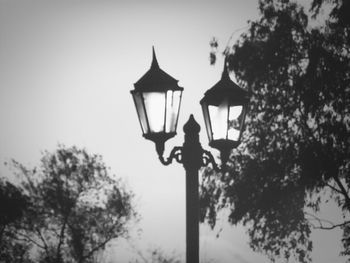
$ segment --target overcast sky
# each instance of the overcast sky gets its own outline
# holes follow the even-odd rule
[[[71,146],[85,147],[90,153],[100,153],[113,172],[124,179],[136,195],[136,203],[142,219],[138,226],[143,232],[133,236],[133,246],[141,250],[159,246],[165,251],[174,251],[183,259],[185,254],[185,174],[181,165],[175,164],[165,167],[159,163],[153,143],[143,138],[130,92],[134,84],[151,66],[151,49],[154,44],[160,67],[179,81],[184,90],[178,128],[178,136],[166,144],[166,154],[176,145],[181,145],[183,141],[182,127],[192,112],[202,128],[201,139],[203,147],[209,149],[199,102],[205,91],[220,79],[223,62],[220,57],[215,67],[209,64],[209,41],[214,36],[218,37],[221,47],[225,46],[232,32],[247,26],[247,20],[258,17],[257,0],[205,1],[99,1],[74,0],[70,1],[45,1],[31,0],[27,1],[0,0],[0,162],[13,158],[29,166],[38,165],[42,150],[53,151],[59,143]],[[201,257],[206,260],[215,259],[217,263],[236,262],[269,262],[264,256],[252,252],[247,243],[248,239],[242,226],[227,226],[224,216],[213,231],[202,225],[200,235]],[[315,244],[313,256],[314,262],[325,263],[346,261],[338,256],[340,249],[340,233],[315,231],[313,235]],[[106,262],[123,263],[136,251],[123,241],[116,241],[106,258]],[[2,167],[1,174],[6,175],[6,170]],[[214,237],[223,228],[219,238]],[[219,153],[210,149],[215,156]],[[325,207],[329,214],[334,212]],[[238,39],[238,32],[232,39]]]

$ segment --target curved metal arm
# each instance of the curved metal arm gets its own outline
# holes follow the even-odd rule
[[[158,155],[159,157],[160,162],[164,165],[168,165],[172,163],[173,159],[175,159],[178,163],[182,163],[182,147],[178,146],[177,146],[173,148],[168,158],[165,159],[161,154]]]
[[[206,150],[203,149],[203,166],[207,166],[210,162],[212,165],[213,169],[217,172],[221,172],[221,170],[216,163],[214,158],[210,151]]]

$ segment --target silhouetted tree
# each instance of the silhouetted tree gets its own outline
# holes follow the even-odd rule
[[[21,190],[21,189],[10,183],[0,178],[0,262],[12,263],[29,262],[28,253],[31,245],[24,242],[22,237],[17,234],[17,230],[21,227],[21,223],[24,217],[24,214],[28,206],[28,200]]]
[[[30,203],[29,207],[25,212],[24,219],[21,223],[21,228],[13,233],[21,236],[24,241],[32,246],[31,257],[37,262],[53,263],[74,262],[98,262],[96,257],[113,238],[127,237],[129,228],[133,218],[138,218],[131,204],[133,194],[125,188],[121,181],[111,174],[99,155],[90,155],[85,150],[74,147],[68,148],[60,145],[54,153],[44,152],[40,168],[28,169],[18,162],[13,162],[17,174],[23,178],[22,187],[26,196]]]
[[[202,220],[205,216],[213,227],[218,209],[225,207],[230,207],[229,221],[233,224],[240,222],[247,226],[252,249],[266,253],[272,259],[279,257],[289,258],[293,256],[302,263],[310,261],[311,242],[309,238],[312,226],[325,229],[339,227],[343,229],[343,254],[350,256],[350,200],[349,196],[350,182],[350,25],[350,1],[334,0],[326,1],[331,10],[328,17],[324,17],[324,24],[313,26],[309,25],[310,17],[305,13],[303,7],[289,0],[260,0],[259,5],[261,16],[259,20],[249,23],[249,28],[235,45],[226,47],[224,55],[228,57],[229,67],[234,73],[240,85],[247,88],[251,96],[246,129],[241,147],[233,151],[227,173],[218,178],[209,168],[204,172],[202,191]],[[340,222],[327,223],[313,215],[319,208],[321,198],[326,191],[330,192],[330,198],[334,199],[345,216]],[[322,19],[318,12],[324,7],[324,0],[314,0],[310,9],[312,18]],[[217,43],[215,39],[210,43],[213,49],[217,49]],[[215,63],[215,52],[211,52],[211,62]]]

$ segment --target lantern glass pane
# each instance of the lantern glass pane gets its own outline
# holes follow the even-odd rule
[[[177,123],[179,110],[181,98],[181,95],[182,91],[175,91],[169,90],[167,91],[166,100],[166,115],[165,132],[167,133],[171,133],[176,131],[176,127]]]
[[[243,107],[242,105],[239,105],[235,106],[231,106],[229,109],[229,118],[228,135],[228,139],[235,141],[239,141],[240,137],[242,123],[244,114],[243,113]]]
[[[140,123],[142,130],[143,134],[148,133],[149,131],[148,127],[147,122],[143,100],[141,94],[141,93],[136,92],[138,93],[133,93],[133,97],[137,112]]]
[[[207,133],[209,141],[210,143],[213,139],[211,125],[210,118],[208,110],[208,106],[205,102],[202,106],[203,115],[205,123]]]
[[[144,92],[143,95],[144,97],[145,109],[147,113],[148,120],[150,132],[155,133],[162,132],[164,131],[165,111],[165,93],[163,92]]]
[[[217,106],[209,105],[208,107],[210,118],[213,137],[214,140],[223,139],[227,139],[228,121],[228,111],[229,113],[228,107],[228,103],[225,99],[221,104]]]

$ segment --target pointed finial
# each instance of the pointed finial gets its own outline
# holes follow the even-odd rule
[[[151,68],[159,68],[158,62],[156,56],[154,46],[152,46],[152,61]]]
[[[191,133],[198,134],[200,131],[200,127],[199,125],[194,118],[193,114],[191,114],[188,121],[186,123],[183,128],[183,129],[185,133],[186,134]]]
[[[222,74],[222,79],[226,78],[230,79],[228,71],[228,60],[227,56],[225,56],[224,67]]]

